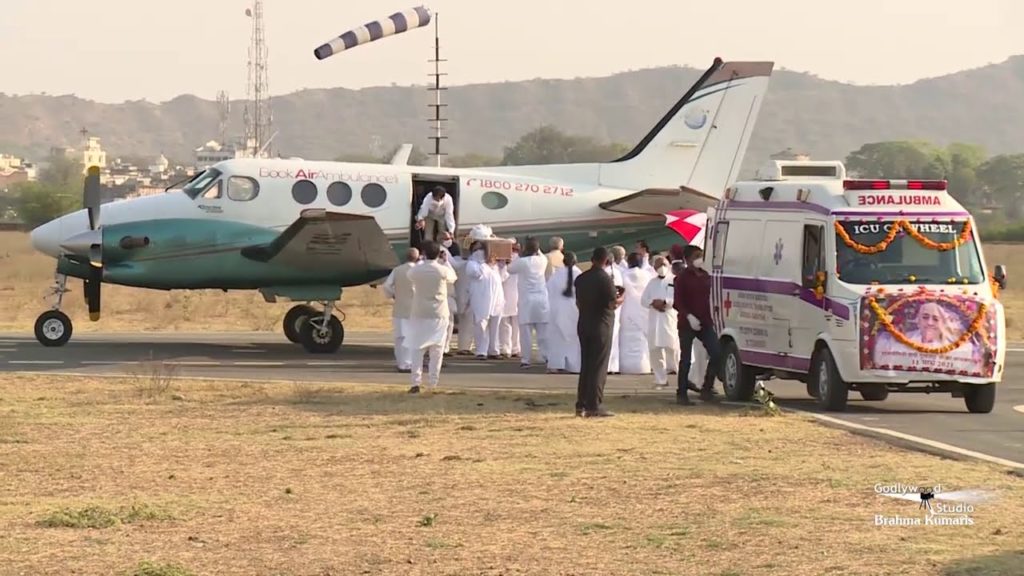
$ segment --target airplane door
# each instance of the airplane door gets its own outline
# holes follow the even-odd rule
[[[410,245],[418,247],[426,236],[425,231],[417,230],[415,226],[420,209],[424,200],[431,194],[434,187],[440,185],[453,200],[456,229],[453,233],[456,237],[460,231],[464,231],[466,227],[461,225],[460,216],[460,184],[458,176],[413,174],[412,181],[410,215],[409,227],[410,233]]]

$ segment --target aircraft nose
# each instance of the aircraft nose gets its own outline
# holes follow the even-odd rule
[[[37,227],[31,231],[30,236],[31,243],[34,249],[42,253],[52,257],[58,257],[60,248],[60,224],[57,220],[53,220]]]

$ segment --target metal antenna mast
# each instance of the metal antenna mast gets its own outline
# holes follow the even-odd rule
[[[428,120],[434,124],[434,135],[428,138],[434,141],[434,150],[432,154],[435,158],[437,167],[441,167],[441,157],[447,154],[441,152],[441,140],[448,138],[442,135],[442,123],[448,119],[441,117],[441,109],[448,104],[441,104],[441,91],[448,89],[441,86],[440,78],[447,73],[441,73],[439,67],[440,63],[447,61],[440,58],[440,52],[438,26],[439,14],[435,13],[434,18],[435,30],[434,59],[427,61],[434,64],[435,72],[429,75],[434,77],[434,85],[427,90],[435,92],[435,102],[427,105],[434,108],[434,118]]]
[[[217,99],[219,120],[218,133],[219,141],[221,145],[226,145],[226,139],[227,127],[230,116],[230,100],[227,92],[221,90],[217,95]]]
[[[269,105],[269,84],[267,66],[268,49],[265,42],[262,0],[254,0],[253,8],[246,10],[246,14],[252,21],[248,65],[247,102],[243,113],[245,128],[246,145],[251,144],[254,155],[258,155],[268,141],[271,132],[272,118]]]

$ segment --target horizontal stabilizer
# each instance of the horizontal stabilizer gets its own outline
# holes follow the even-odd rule
[[[613,200],[601,203],[599,207],[610,211],[629,214],[650,215],[661,216],[677,210],[694,210],[702,212],[718,203],[718,199],[709,195],[684,187],[669,189],[647,189]]]
[[[303,211],[299,218],[272,241],[266,244],[251,246],[242,249],[242,255],[254,261],[275,263],[299,269],[321,270],[325,267],[375,271],[388,271],[399,265],[396,254],[376,220],[371,216],[331,212],[313,209]]]

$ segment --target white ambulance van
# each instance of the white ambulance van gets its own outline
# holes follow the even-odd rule
[[[712,312],[722,345],[722,380],[729,399],[749,400],[757,379],[776,377],[804,381],[809,392],[825,410],[844,411],[850,390],[857,390],[865,400],[883,400],[892,392],[948,393],[963,398],[969,412],[988,413],[994,408],[995,385],[1003,378],[1006,342],[1004,310],[997,298],[998,287],[1006,286],[1005,266],[997,266],[990,276],[971,214],[947,193],[945,180],[849,180],[842,162],[774,161],[759,172],[755,180],[738,182],[726,190],[718,206],[709,210],[705,246],[712,277]]]

